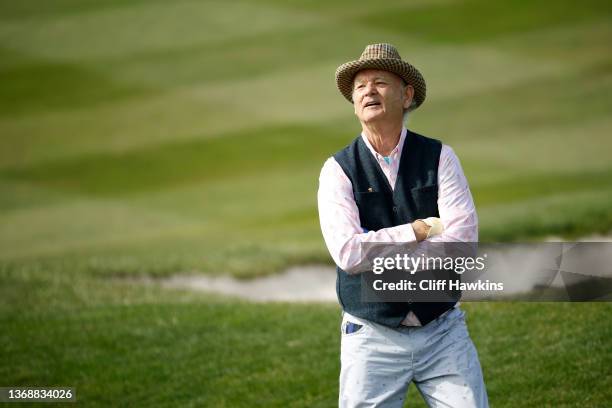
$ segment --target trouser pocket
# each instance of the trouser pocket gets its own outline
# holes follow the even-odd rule
[[[351,316],[344,313],[341,325],[341,332],[342,336],[350,336],[355,335],[364,331],[365,327],[364,323],[359,321]]]
[[[364,326],[350,321],[346,321],[343,328],[343,334],[345,335],[349,335],[357,333],[361,330],[362,330]]]

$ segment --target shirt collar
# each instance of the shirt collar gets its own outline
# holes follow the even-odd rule
[[[399,160],[403,147],[406,138],[407,130],[405,127],[402,127],[399,140],[396,146],[388,156],[391,157],[395,160]],[[368,139],[362,131],[361,136],[366,145],[374,157],[379,161],[384,161],[383,156],[380,154],[373,148]]]

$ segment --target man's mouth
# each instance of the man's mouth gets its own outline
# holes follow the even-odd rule
[[[365,108],[373,106],[380,106],[380,102],[372,101],[368,102],[364,105],[364,109]]]

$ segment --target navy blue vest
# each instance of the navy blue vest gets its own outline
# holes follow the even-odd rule
[[[438,186],[437,182],[439,161],[442,145],[440,141],[423,136],[408,130],[401,155],[400,164],[395,189],[391,188],[387,179],[375,158],[359,135],[351,144],[333,156],[351,182],[356,203],[359,210],[361,225],[365,229],[375,231],[384,228],[410,223],[417,219],[439,216],[437,203],[438,193]],[[455,302],[425,303],[411,302],[361,302],[361,274],[350,275],[338,267],[336,289],[339,302],[345,311],[355,316],[393,327],[398,327],[409,311],[413,312],[424,326],[452,307]]]

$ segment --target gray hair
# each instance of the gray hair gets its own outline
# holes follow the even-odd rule
[[[403,119],[402,124],[406,124],[409,114],[412,110],[416,109],[417,105],[416,98],[415,100],[414,96],[409,107],[403,110]],[[403,80],[404,86],[404,91],[407,86],[410,86],[407,82]]]

